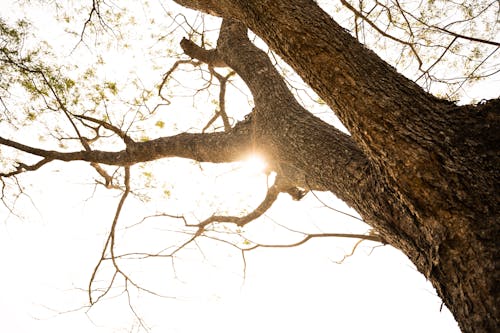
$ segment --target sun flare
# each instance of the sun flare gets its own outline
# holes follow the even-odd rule
[[[267,166],[267,162],[260,156],[255,154],[251,154],[245,161],[244,159],[244,168],[251,172],[256,173],[263,173]]]

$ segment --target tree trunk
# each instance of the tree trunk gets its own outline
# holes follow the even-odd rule
[[[482,105],[460,107],[424,92],[418,85],[399,74],[389,65],[354,39],[311,0],[242,1],[178,0],[180,4],[242,23],[258,35],[300,75],[335,112],[352,135],[347,136],[313,116],[297,103],[270,64],[249,45],[241,25],[227,23],[228,38],[223,38],[223,28],[217,49],[225,63],[237,71],[251,89],[257,106],[251,115],[253,147],[268,157],[274,168],[300,186],[329,190],[357,210],[368,224],[374,227],[386,242],[402,250],[432,283],[464,332],[498,332],[500,280],[498,267],[500,255],[499,196],[500,99]],[[184,42],[185,52],[196,58],[195,47]],[[245,57],[242,46],[254,53]]]
[[[180,42],[185,53],[212,66],[229,66],[239,74],[249,87],[256,106],[245,120],[224,132],[208,133],[185,133],[144,142],[136,142],[109,123],[105,127],[123,139],[126,149],[116,152],[92,150],[87,143],[85,151],[63,152],[34,148],[0,136],[0,144],[44,158],[34,165],[18,164],[14,171],[0,174],[4,178],[36,169],[54,160],[70,161],[77,160],[124,166],[160,158],[175,156],[217,163],[238,160],[250,152],[261,153],[279,177],[269,197],[275,199],[278,192],[293,193],[294,188],[330,191],[358,211],[365,221],[372,226],[385,242],[403,251],[434,286],[464,332],[498,332],[500,313],[500,275],[499,271],[500,207],[500,98],[475,106],[458,106],[428,94],[354,39],[311,0],[176,0],[180,4],[224,18],[216,50],[206,50],[187,40]],[[254,46],[247,37],[247,28],[253,30],[303,78],[333,110],[349,131],[349,136],[315,117],[297,102],[265,53]],[[17,69],[39,75],[43,72],[21,66]],[[252,216],[257,216],[271,203],[265,202]],[[102,121],[79,115],[83,119],[103,126]]]

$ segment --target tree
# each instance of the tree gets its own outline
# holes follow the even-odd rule
[[[18,163],[15,169],[2,173],[2,180],[27,171],[33,171],[55,160],[89,162],[104,178],[107,187],[117,186],[102,165],[122,166],[124,190],[107,243],[95,274],[109,249],[117,274],[122,274],[114,253],[114,230],[123,204],[130,191],[130,167],[135,164],[169,157],[181,157],[203,162],[222,163],[236,161],[251,153],[257,153],[267,161],[269,170],[276,173],[276,181],[269,188],[265,199],[255,210],[244,216],[213,216],[195,225],[196,231],[186,244],[205,233],[214,222],[227,222],[242,227],[263,214],[282,192],[299,201],[307,191],[329,191],[355,209],[374,230],[366,239],[377,240],[401,250],[435,287],[438,294],[453,314],[464,332],[493,332],[499,329],[499,235],[499,187],[500,99],[494,99],[477,104],[460,106],[424,91],[418,84],[402,75],[363,45],[311,0],[243,1],[177,0],[180,5],[223,18],[216,47],[205,48],[188,39],[181,40],[181,47],[196,65],[207,64],[211,75],[219,80],[222,89],[217,116],[223,120],[224,131],[185,133],[140,141],[121,128],[104,119],[70,111],[66,94],[74,83],[63,80],[49,69],[33,64],[7,49],[2,49],[2,62],[38,81],[23,85],[34,92],[52,98],[46,105],[63,112],[74,127],[83,150],[69,151],[41,149],[1,136],[0,144],[42,158],[33,164]],[[336,114],[350,134],[346,134],[308,112],[296,99],[268,56],[249,40],[247,28],[256,34],[301,77]],[[228,67],[244,80],[251,92],[255,106],[245,119],[231,126],[224,105],[224,87],[232,72],[224,77],[215,70],[220,67]],[[118,151],[96,150],[79,130],[78,124],[92,128],[98,140],[102,128],[119,137],[126,148]],[[498,49],[500,43],[455,33],[443,27],[453,37],[486,44]],[[353,10],[355,18],[374,25],[363,12],[342,1]],[[94,1],[89,20],[99,12],[98,2]],[[160,91],[171,73],[167,73],[160,87]],[[412,43],[409,50],[417,52]],[[317,235],[308,235],[305,240]]]

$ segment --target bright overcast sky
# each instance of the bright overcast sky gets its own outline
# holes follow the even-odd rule
[[[246,254],[246,272],[241,254],[230,246],[212,241],[201,241],[199,249],[185,250],[172,266],[170,259],[161,259],[130,263],[131,275],[167,297],[161,298],[133,291],[130,301],[135,312],[153,332],[459,332],[458,326],[431,286],[403,254],[393,248],[366,241],[360,245],[354,255],[340,264],[336,263],[352,250],[356,240],[330,239],[313,240],[297,248],[257,250]],[[127,297],[117,289],[115,298],[106,299],[89,309],[86,289],[93,270],[98,260],[119,199],[120,192],[94,187],[95,172],[84,163],[56,163],[20,178],[28,196],[21,196],[16,206],[17,217],[0,206],[0,296],[0,331],[21,333],[46,332],[135,332],[138,324]],[[121,226],[134,225],[151,212],[191,212],[190,217],[200,219],[216,210],[221,201],[230,209],[255,207],[265,194],[267,180],[265,175],[247,166],[200,166],[176,159],[156,166],[151,169],[183,185],[172,187],[169,200],[142,202],[133,198],[126,202]],[[311,194],[297,204],[284,194],[265,218],[247,229],[247,234],[260,242],[292,242],[301,237],[282,230],[275,222],[311,232],[320,231],[364,233],[368,228],[356,220],[326,208]],[[171,237],[180,237],[171,232],[180,221],[165,218],[149,220],[129,231],[120,241],[133,251],[155,244],[171,245]],[[57,31],[46,5],[47,13],[40,9],[27,11],[40,31],[40,39],[54,37],[53,44],[65,46],[64,31]],[[112,50],[103,56],[114,60],[108,64],[108,73],[118,73],[138,58]],[[194,107],[184,100],[185,116],[172,112],[180,129],[189,129],[189,111]],[[319,194],[326,203],[344,211],[349,210],[331,195]],[[232,105],[249,105],[244,94],[233,96]],[[32,129],[28,129],[19,140],[38,137]],[[146,84],[155,84],[159,76],[149,77],[142,72]],[[134,166],[132,173],[139,176],[144,170]],[[13,4],[9,1],[0,1],[2,8]],[[111,277],[103,275],[99,278],[106,282]],[[176,41],[184,37],[181,30]],[[1,17],[9,15],[2,9]],[[20,10],[15,16],[25,16]],[[73,43],[62,50],[69,51]],[[154,0],[153,8],[160,8]]]

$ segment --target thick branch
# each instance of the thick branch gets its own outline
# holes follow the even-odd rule
[[[265,52],[256,47],[248,38],[247,28],[240,23],[226,19],[222,22],[220,34],[217,44],[217,48],[220,55],[229,66],[237,72],[239,76],[243,79],[251,91],[256,106],[261,110],[265,106],[269,109],[273,108],[277,109],[301,108],[288,88],[282,77],[276,69]]]
[[[312,0],[240,1],[181,1],[185,5],[199,8],[205,5],[218,15],[238,19],[267,42],[318,94],[333,109],[350,132],[358,147],[391,179],[409,190],[405,194],[409,206],[424,205],[427,200],[438,202],[444,199],[435,190],[437,184],[443,187],[451,187],[447,182],[449,178],[431,171],[436,170],[435,142],[426,139],[422,135],[454,137],[454,126],[448,122],[457,114],[449,111],[451,105],[426,93],[415,83],[407,79],[352,37]],[[227,63],[241,75],[249,86],[256,100],[270,96],[268,89],[278,92],[284,91],[279,86],[258,84],[258,80],[270,79],[266,67],[259,67],[263,72],[254,70],[245,77],[243,70],[254,63],[256,56],[236,65],[222,50],[230,38],[221,38],[218,47]],[[233,27],[233,39],[239,43],[230,43],[235,52],[247,44],[241,34],[242,28]],[[442,117],[439,123],[434,120],[438,117]],[[223,26],[221,37],[225,34]]]
[[[34,155],[42,157],[46,160],[75,161],[79,160],[110,165],[119,165],[124,166],[170,157],[182,157],[204,162],[215,162],[215,163],[236,161],[244,158],[250,153],[251,143],[250,137],[251,133],[249,124],[241,121],[229,133],[209,133],[205,134],[191,133],[183,133],[169,137],[164,137],[144,142],[129,142],[127,149],[115,152],[95,150],[86,151],[66,152],[40,149],[19,143],[15,141],[0,137],[0,144]]]
[[[217,49],[219,54],[229,66],[241,76],[251,91],[254,98],[255,108],[249,119],[253,126],[255,144],[279,175],[289,179],[290,183],[303,188],[308,188],[307,183],[316,189],[332,191],[351,205],[357,206],[356,202],[361,201],[362,191],[359,180],[365,174],[368,162],[365,156],[357,147],[352,138],[314,116],[300,105],[288,89],[283,79],[264,52],[251,43],[247,36],[247,29],[238,22],[223,20]],[[317,155],[313,152],[323,152]]]
[[[206,50],[198,46],[190,40],[184,38],[180,43],[181,46],[184,52],[191,57],[199,60],[207,64],[212,67],[227,67],[224,61],[220,56],[217,50],[215,49],[210,50]]]
[[[297,170],[296,174],[314,178],[358,211],[366,222],[373,226],[384,240],[403,251],[429,280],[457,318],[464,331],[491,332],[497,328],[498,300],[498,276],[496,272],[498,251],[495,241],[498,233],[497,167],[498,145],[498,100],[479,107],[459,107],[426,93],[415,83],[407,79],[356,40],[330,17],[312,0],[176,0],[181,4],[240,22],[257,34],[301,76],[335,112],[353,136],[343,137],[286,98],[286,93],[278,94],[280,85],[256,57],[239,62],[238,52],[243,52],[247,45],[242,28],[232,24],[223,24],[217,49],[227,63],[245,80],[254,95],[256,106],[251,119],[261,131],[256,135],[257,142],[266,143],[266,153],[281,165]]]
[[[367,160],[349,136],[313,116],[298,103],[287,87],[283,79],[271,62],[266,53],[256,47],[247,37],[247,29],[238,22],[223,20],[217,50],[206,50],[185,39],[180,43],[188,55],[199,60],[208,58],[208,54],[217,54],[219,61],[228,65],[244,80],[252,93],[256,107],[247,119],[251,124],[253,148],[262,154],[276,171],[296,186],[309,189],[331,190],[352,205],[361,200],[362,189],[359,189],[359,180],[366,170]],[[311,151],[328,152],[311,160]],[[310,171],[316,169],[318,174]],[[346,191],[339,188],[350,189]]]
[[[288,90],[283,80],[270,61],[266,54],[249,41],[245,27],[234,21],[224,20],[218,42],[218,53],[230,67],[236,71],[246,82],[254,96],[255,108],[247,120],[252,124],[253,144],[264,156],[272,169],[294,186],[310,189],[327,190],[332,192],[363,215],[364,219],[383,235],[398,234],[399,243],[407,243],[403,246],[394,242],[391,245],[402,247],[408,246],[409,237],[405,234],[418,232],[407,211],[392,206],[400,200],[394,192],[385,190],[383,182],[378,181],[378,172],[372,168],[369,161],[350,136],[325,123],[300,106]],[[405,230],[395,230],[393,225],[386,222],[393,219],[398,220],[405,226]],[[373,210],[373,206],[390,206],[384,214]],[[412,251],[418,251],[416,244],[411,243]]]
[[[360,160],[365,159],[376,171],[380,184],[392,188],[399,204],[407,207],[408,211],[425,210],[420,213],[435,220],[447,221],[447,211],[463,209],[464,202],[459,202],[455,193],[468,193],[469,185],[479,182],[473,170],[482,170],[485,177],[477,187],[481,192],[476,195],[490,195],[492,190],[492,170],[486,170],[480,165],[490,165],[490,161],[484,161],[475,153],[478,147],[462,148],[464,140],[473,142],[491,129],[494,113],[486,114],[457,108],[449,102],[439,100],[423,91],[418,85],[403,76],[356,40],[311,0],[242,1],[238,0],[206,1],[182,1],[188,5],[200,7],[206,4],[219,15],[237,19],[266,41],[331,107],[351,133],[353,138],[344,139],[341,134],[324,133],[307,143],[317,151],[340,153],[336,160],[330,156],[320,159],[324,166],[335,162],[329,175],[336,180],[349,178],[353,173],[341,171],[341,161],[347,161],[359,151]],[[242,76],[255,96],[258,123],[279,123],[272,132],[289,131],[294,136],[286,136],[289,145],[295,145],[297,138],[319,131],[312,128],[315,121],[288,99],[273,71],[264,63],[260,62],[259,52],[253,50],[252,57],[243,58],[236,55],[251,47],[244,37],[244,27],[231,24],[225,19],[218,44],[218,49],[225,62]],[[360,185],[354,182],[347,186],[329,186],[332,191],[351,204],[345,194],[352,197],[352,188]],[[292,162],[295,167],[302,168],[300,158]],[[336,140],[322,147],[321,141]],[[450,151],[458,158],[450,161]],[[289,152],[289,146],[276,144]],[[297,126],[304,126],[304,134]],[[333,152],[334,146],[343,148]],[[298,147],[306,142],[297,142]],[[467,166],[472,160],[476,164]],[[441,206],[446,202],[448,207]]]

